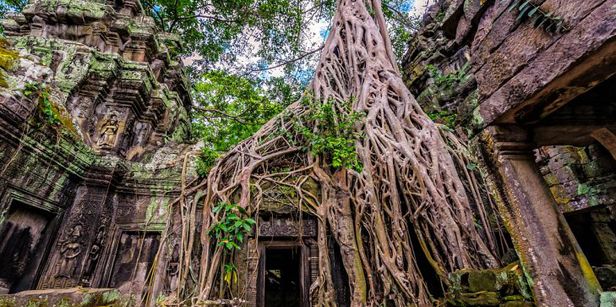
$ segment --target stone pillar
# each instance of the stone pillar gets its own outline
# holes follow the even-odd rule
[[[492,179],[493,189],[496,189],[503,201],[499,205],[499,210],[505,222],[532,288],[537,306],[598,306],[600,286],[586,258],[580,248],[562,214],[557,208],[555,201],[537,169],[532,152],[533,147],[528,137],[528,131],[514,126],[490,126],[483,131],[481,136],[482,148],[486,162],[495,172]]]

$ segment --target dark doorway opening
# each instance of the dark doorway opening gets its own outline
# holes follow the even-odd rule
[[[265,282],[265,307],[279,307],[302,306],[301,291],[301,253],[299,247],[289,247],[285,248],[267,248],[265,258],[265,270],[264,274]]]
[[[565,217],[574,235],[591,266],[604,291],[616,291],[616,209],[612,206],[598,205],[575,211],[565,213]]]
[[[10,206],[4,221],[0,225],[0,293],[13,293],[33,288],[41,259],[46,249],[46,245],[50,234],[50,225],[53,218],[53,214],[35,207],[29,206],[18,201],[13,201]]]

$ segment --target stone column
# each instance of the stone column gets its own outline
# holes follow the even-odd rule
[[[534,147],[529,140],[528,131],[516,126],[490,126],[483,131],[481,136],[482,150],[487,164],[495,172],[492,179],[493,187],[502,199],[499,205],[499,211],[504,220],[524,268],[538,306],[598,306],[600,286],[586,258],[582,252],[570,229],[539,172],[535,163],[532,151]]]

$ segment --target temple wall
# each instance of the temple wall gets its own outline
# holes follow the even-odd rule
[[[533,114],[533,106],[544,104],[543,100],[569,100],[609,77],[614,72],[606,60],[600,60],[614,34],[613,19],[604,15],[610,13],[609,1],[590,1],[574,4],[555,1],[540,1],[535,4],[544,14],[548,12],[562,19],[564,28],[556,32],[555,28],[536,27],[532,18],[518,18],[520,13],[517,8],[511,8],[512,1],[478,1],[442,1],[429,9],[416,36],[409,43],[409,49],[403,60],[403,71],[405,81],[424,109],[434,120],[457,130],[458,134],[471,138],[489,124],[511,122],[522,116],[542,116]],[[593,205],[611,205],[616,203],[616,190],[613,170],[616,166],[610,153],[596,142],[591,146],[565,146],[556,144],[540,148],[536,154],[537,160],[556,200],[564,212]],[[572,79],[575,74],[577,62],[590,57],[595,58],[592,63],[585,65],[594,75],[583,77],[580,83],[566,85],[558,79]],[[518,110],[523,103],[525,110]],[[566,89],[559,89],[554,83]]]
[[[79,286],[87,288],[117,288],[117,293],[92,292],[94,296],[128,297],[138,305],[153,304],[158,297],[172,292],[178,264],[176,237],[167,234],[172,214],[172,202],[178,195],[184,159],[192,161],[199,148],[186,142],[190,139],[190,99],[181,65],[175,56],[180,44],[177,38],[157,31],[151,18],[144,16],[137,2],[89,1],[44,1],[31,1],[21,13],[2,21],[10,51],[18,53],[11,68],[3,72],[8,86],[0,89],[0,233],[0,294],[33,289],[34,297],[51,289],[65,289]],[[190,162],[187,176],[194,176]]]
[[[498,199],[499,213],[511,237],[537,305],[556,306],[574,305],[593,306],[614,302],[614,261],[608,256],[616,245],[614,231],[610,228],[616,220],[614,206],[616,202],[616,156],[614,148],[616,125],[616,98],[613,93],[616,58],[616,23],[612,1],[510,1],[442,0],[428,8],[402,62],[402,70],[406,84],[429,116],[469,140],[493,194]]]

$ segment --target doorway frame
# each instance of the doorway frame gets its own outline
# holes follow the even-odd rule
[[[265,240],[260,242],[259,243],[259,262],[257,296],[257,306],[261,307],[265,307],[265,284],[266,254],[266,249],[289,249],[298,248],[300,255],[300,307],[310,307],[309,292],[310,282],[309,249],[307,245],[302,240],[298,241],[284,240]]]
[[[32,290],[44,288],[44,273],[48,271],[50,265],[49,263],[51,252],[55,245],[59,229],[64,218],[65,208],[52,200],[43,198],[33,194],[28,191],[15,186],[9,183],[1,195],[0,204],[0,215],[8,214],[9,210],[14,204],[26,208],[30,207],[47,213],[51,217],[42,234],[39,246],[34,256],[39,260],[34,260],[28,265],[34,265],[31,269],[32,276],[25,281],[23,275],[21,281],[28,285],[28,289]]]
[[[101,276],[98,280],[94,279],[92,284],[96,284],[100,287],[108,287],[113,275],[113,271],[119,246],[121,237],[125,233],[133,232],[143,234],[153,233],[158,235],[161,241],[163,237],[163,231],[158,228],[152,226],[148,227],[141,223],[133,223],[129,224],[124,224],[114,225],[112,229],[112,241],[107,250],[103,250],[106,256],[105,263],[96,269],[102,274],[95,274]],[[152,275],[154,285],[157,280],[157,275]],[[159,251],[165,247],[160,241],[159,244]],[[151,266],[158,265],[155,263],[157,259],[155,258]],[[157,287],[153,287],[153,291],[154,293]]]

